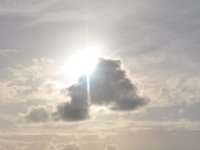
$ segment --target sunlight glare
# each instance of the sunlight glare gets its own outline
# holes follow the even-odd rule
[[[96,49],[92,48],[94,49],[85,49],[78,52],[72,55],[72,56],[70,60],[70,73],[74,76],[78,77],[82,75],[87,75],[87,76],[91,74],[93,71],[98,62],[99,54],[99,53]]]

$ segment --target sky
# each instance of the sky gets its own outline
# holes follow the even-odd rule
[[[46,150],[167,150],[189,150],[199,150],[200,146],[199,140],[200,136],[200,63],[200,46],[199,42],[200,36],[200,0],[194,0],[81,0],[0,0],[0,150],[33,150],[37,149]]]

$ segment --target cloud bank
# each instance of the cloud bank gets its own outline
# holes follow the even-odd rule
[[[74,144],[69,144],[65,146],[61,149],[64,150],[80,150],[80,147],[78,145]]]
[[[125,70],[123,70],[121,66],[122,64],[120,60],[112,59],[99,58],[99,61],[94,71],[90,76],[90,102],[88,102],[87,97],[87,77],[84,75],[79,78],[78,83],[74,84],[67,88],[68,94],[69,92],[70,101],[65,102],[57,105],[55,112],[50,113],[46,108],[42,108],[38,109],[39,108],[30,109],[28,113],[24,117],[28,119],[24,119],[33,122],[43,121],[43,118],[46,120],[49,118],[53,118],[54,120],[75,121],[84,120],[89,118],[89,109],[91,105],[104,106],[114,111],[132,111],[146,104],[147,101],[142,97],[137,94],[137,88],[128,77]],[[44,117],[41,116],[41,111],[42,113]]]
[[[118,146],[110,144],[106,146],[105,150],[120,150]]]

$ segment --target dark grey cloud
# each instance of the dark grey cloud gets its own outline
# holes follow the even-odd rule
[[[121,65],[121,61],[119,60],[99,58],[99,62],[94,71],[90,76],[90,91],[91,105],[95,105],[106,106],[113,110],[117,111],[130,111],[142,106],[146,103],[145,99],[137,95],[137,91],[135,86],[127,76],[125,70],[122,70]],[[57,107],[56,117],[63,120],[80,120],[88,118],[88,111],[89,105],[87,99],[87,76],[81,76],[77,84],[71,86],[67,89],[71,98],[71,102],[63,103]]]
[[[78,83],[67,88],[67,90],[69,93],[69,95],[71,98],[70,102],[66,102],[58,105],[57,108],[57,112],[53,114],[56,118],[56,119],[60,120],[59,119],[67,121],[71,121],[82,120],[87,119],[89,117],[88,110],[89,108],[87,100],[87,90],[86,77],[84,76],[79,79],[79,83]]]
[[[88,106],[86,105],[82,105],[81,103],[71,102],[72,103],[69,102],[65,103],[58,105],[57,110],[57,112],[52,114],[54,115],[52,116],[54,116],[56,120],[72,121],[76,121],[83,120],[89,118],[88,110]]]
[[[128,77],[125,71],[121,66],[121,61],[117,59],[111,59],[99,58],[99,62],[96,67],[94,71],[90,76],[90,94],[91,102],[89,103],[87,99],[87,77],[84,75],[80,77],[78,83],[75,84],[67,88],[68,95],[71,97],[70,101],[59,104],[57,108],[56,112],[52,112],[50,115],[56,120],[72,121],[76,121],[83,120],[89,118],[89,109],[90,105],[104,106],[114,111],[131,111],[136,109],[146,104],[146,100],[137,94],[137,89],[130,79]],[[36,122],[48,119],[48,112],[46,115],[44,108],[35,108],[26,114],[26,117],[34,122]]]
[[[144,106],[145,102],[144,98],[138,96],[136,87],[135,86],[132,82],[127,76],[125,71],[121,67],[121,61],[119,60],[107,59],[101,58],[100,57],[98,66],[96,68],[90,78],[91,86],[91,100],[92,104],[99,105],[105,105],[110,107],[111,109],[116,110],[126,111],[133,110],[140,106]]]

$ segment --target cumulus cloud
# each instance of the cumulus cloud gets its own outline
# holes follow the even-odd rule
[[[20,121],[32,123],[33,122],[43,122],[48,120],[50,116],[50,112],[49,111],[46,107],[40,106],[33,106],[29,108],[27,113],[25,114],[20,114]]]
[[[118,110],[125,111],[133,110],[140,106],[144,106],[145,102],[144,98],[138,96],[136,87],[135,86],[132,82],[127,76],[125,71],[121,67],[121,61],[119,60],[108,59],[100,58],[99,63],[91,77],[91,100],[93,104],[100,105],[109,105],[110,108],[114,110]]]
[[[131,111],[136,109],[146,104],[146,100],[137,94],[137,89],[130,79],[128,77],[124,69],[122,69],[120,60],[100,58],[98,64],[93,72],[90,76],[90,99],[91,97],[90,104],[87,99],[87,77],[84,75],[80,77],[78,83],[74,84],[67,88],[67,92],[71,100],[57,105],[57,110],[49,114],[55,119],[53,120],[76,121],[83,120],[89,118],[89,109],[90,105],[104,106],[114,111]],[[33,110],[26,114],[26,117],[33,120],[34,122],[43,119],[47,119],[47,115],[43,109],[38,109],[30,109]],[[40,110],[44,117],[37,118],[34,113],[40,113]]]
[[[80,104],[83,102],[80,101],[78,102],[74,101],[70,102],[72,103],[68,102],[64,103],[58,105],[57,108],[57,112],[53,113],[53,115],[56,120],[73,121],[85,120],[85,119],[89,118],[89,112],[88,114],[89,109],[87,105],[88,104],[82,104],[84,105]]]

